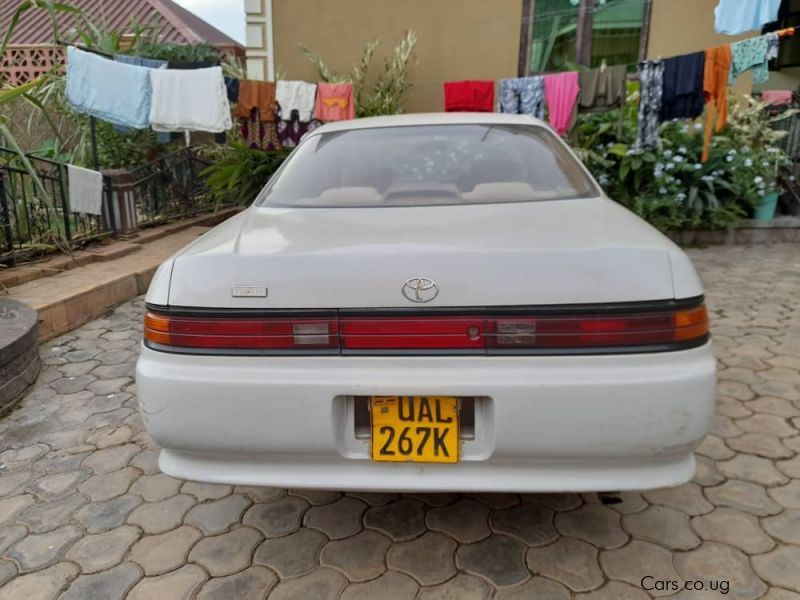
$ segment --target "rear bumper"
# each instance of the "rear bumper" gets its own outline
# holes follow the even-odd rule
[[[549,357],[229,357],[165,354],[144,347],[137,367],[138,392],[146,428],[162,447],[161,468],[168,474],[195,480],[253,485],[373,490],[464,491],[573,491],[641,489],[678,485],[692,477],[694,469],[692,450],[704,437],[714,406],[715,363],[709,344],[696,349],[658,354]],[[443,395],[484,397],[476,406],[475,439],[462,441],[460,464],[454,465],[370,462],[368,440],[355,438],[352,395]]]

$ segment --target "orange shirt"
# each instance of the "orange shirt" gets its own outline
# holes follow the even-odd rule
[[[726,125],[728,114],[728,79],[732,57],[730,45],[727,44],[706,50],[703,87],[707,110],[704,145],[702,158],[704,162],[708,159],[712,130],[720,131]],[[714,125],[714,118],[716,114],[716,125]]]

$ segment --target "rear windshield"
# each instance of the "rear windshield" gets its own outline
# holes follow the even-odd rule
[[[301,145],[258,199],[259,205],[303,207],[346,207],[401,206],[542,201],[597,196],[599,192],[577,161],[546,128],[534,126],[469,124],[463,125],[407,126],[342,131],[313,135]]]

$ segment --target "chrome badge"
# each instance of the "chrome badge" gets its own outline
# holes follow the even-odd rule
[[[247,298],[258,297],[267,297],[268,293],[268,288],[265,286],[235,286],[231,288],[231,293],[232,297],[243,297]]]
[[[438,296],[439,292],[439,285],[434,281],[427,278],[418,277],[416,278],[411,278],[405,281],[401,289],[403,296],[412,302],[421,303],[430,302]]]

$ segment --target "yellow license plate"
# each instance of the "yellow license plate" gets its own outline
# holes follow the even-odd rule
[[[458,462],[459,441],[458,399],[453,397],[425,396],[412,397],[370,397],[372,432],[372,461],[415,462],[431,462],[454,463]]]

